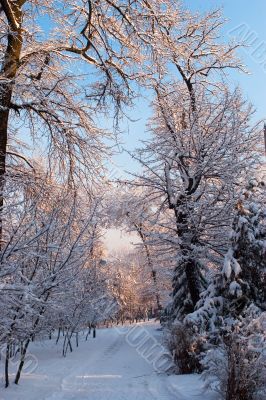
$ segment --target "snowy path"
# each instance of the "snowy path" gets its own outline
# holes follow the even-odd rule
[[[127,327],[123,332],[115,328],[97,330],[97,339],[89,338],[86,343],[82,337],[80,347],[63,359],[61,355],[61,346],[55,344],[50,341],[32,345],[31,352],[38,358],[38,367],[30,374],[23,375],[19,386],[12,385],[7,391],[1,387],[0,400],[107,400],[189,400],[212,399],[201,392],[200,387],[202,385],[197,376],[168,376],[164,374],[158,374],[154,369],[155,364],[147,361],[143,358],[141,349],[137,350],[135,341],[133,345],[133,338],[139,337],[135,332],[147,334],[155,341],[160,333],[156,324],[152,323],[134,325],[130,335]]]

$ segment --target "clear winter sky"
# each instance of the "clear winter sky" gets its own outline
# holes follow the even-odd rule
[[[235,73],[231,75],[230,81],[232,85],[239,85],[242,89],[247,99],[254,104],[256,110],[255,119],[266,119],[266,103],[265,99],[266,95],[266,0],[184,0],[184,2],[190,9],[202,12],[222,6],[224,16],[229,20],[225,27],[223,32],[225,40],[232,38],[232,35],[239,39],[243,39],[243,33],[249,35],[250,41],[254,43],[247,48],[240,50],[239,53],[250,74],[243,74]],[[134,110],[130,113],[131,117],[139,120],[136,122],[124,122],[124,126],[126,131],[122,136],[123,145],[126,149],[132,150],[140,145],[140,140],[147,138],[147,133],[145,133],[145,125],[150,113],[146,100],[139,100]],[[106,244],[109,249],[121,250],[124,246],[128,247],[132,239],[116,230],[111,230],[107,233]],[[129,155],[125,152],[114,157],[114,162],[119,167],[117,172],[123,176],[123,170],[131,171],[138,169],[136,163],[132,161]]]

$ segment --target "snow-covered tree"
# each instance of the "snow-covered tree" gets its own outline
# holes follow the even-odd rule
[[[6,362],[5,371],[7,387],[9,383],[9,374],[8,369],[10,346],[20,346],[21,356],[15,381],[18,383],[28,347],[31,340],[37,335],[50,332],[55,327],[52,323],[50,311],[57,309],[62,292],[66,284],[75,297],[77,284],[75,283],[79,278],[82,271],[91,260],[91,251],[99,234],[95,229],[98,223],[98,201],[84,202],[84,198],[73,191],[64,189],[47,179],[42,181],[41,185],[28,187],[26,192],[20,194],[15,205],[11,196],[11,203],[6,205],[4,217],[9,220],[9,225],[5,224],[3,232],[4,245],[2,247],[0,256],[1,264],[1,292],[0,303],[2,312],[0,317],[1,331],[1,345],[6,344]]]
[[[231,278],[230,291],[239,296],[246,294],[246,298],[237,310],[237,312],[241,312],[241,308],[252,302],[261,308],[266,309],[266,295],[265,291],[266,277],[265,265],[266,251],[266,208],[265,204],[266,190],[266,183],[255,178],[249,181],[247,188],[241,196],[237,205],[237,214],[233,226],[233,230],[231,236],[231,248],[226,258],[226,263],[224,267],[223,272],[227,279]],[[232,279],[232,274],[236,279]]]
[[[197,305],[197,310],[187,316],[186,320],[200,326],[205,330],[212,332],[221,330],[227,327],[223,325],[237,323],[238,320],[244,317],[247,310],[252,304],[262,310],[265,310],[265,268],[266,246],[266,210],[265,203],[266,187],[264,182],[254,178],[250,180],[248,187],[244,190],[237,203],[230,239],[230,246],[224,258],[224,264],[222,270],[214,276],[207,290],[203,293],[201,298]]]
[[[197,302],[204,287],[204,264],[219,260],[225,249],[226,242],[223,238],[222,233],[231,223],[233,205],[237,186],[240,179],[249,163],[257,131],[248,126],[248,121],[250,114],[250,108],[245,106],[238,92],[231,93],[225,92],[216,93],[216,98],[210,98],[205,92],[197,97],[197,110],[190,115],[184,100],[186,93],[180,94],[182,88],[178,87],[172,92],[173,87],[156,101],[156,114],[152,123],[152,129],[153,137],[140,152],[139,159],[144,168],[144,172],[139,181],[145,186],[150,188],[151,197],[161,196],[161,202],[160,213],[167,208],[172,210],[176,229],[176,249],[178,258],[173,283],[173,304],[172,311],[175,316],[182,315],[192,311]],[[173,225],[169,225],[169,237],[173,236]],[[185,125],[181,118],[187,114]]]
[[[1,30],[0,47],[1,52],[0,59],[0,195],[3,191],[7,157],[27,160],[24,148],[18,151],[17,144],[21,139],[21,129],[27,137],[27,144],[36,149],[37,143],[49,158],[48,164],[52,170],[67,174],[71,183],[78,177],[89,176],[93,178],[100,176],[99,161],[106,152],[103,140],[105,133],[96,122],[96,114],[103,111],[116,116],[123,105],[129,105],[134,95],[132,82],[138,78],[144,81],[147,72],[138,69],[148,61],[149,48],[157,43],[155,38],[168,19],[175,20],[181,11],[178,4],[174,1],[136,0],[129,2],[122,0],[101,0],[97,1],[77,0],[50,1],[46,0],[5,0],[0,3],[0,26]],[[4,199],[0,196],[0,210]]]
[[[202,17],[192,16],[182,23],[190,34],[177,37],[175,27],[170,27],[165,38],[165,49],[161,48],[161,52],[154,65],[158,73],[149,83],[155,94],[154,114],[150,121],[151,139],[147,141],[136,156],[143,167],[143,174],[139,176],[138,183],[149,189],[150,196],[147,196],[147,202],[154,206],[152,199],[159,199],[158,213],[166,213],[166,209],[171,210],[173,223],[169,225],[169,238],[175,236],[177,259],[173,282],[173,302],[167,311],[174,317],[182,317],[193,310],[205,285],[204,279],[206,266],[221,259],[226,248],[222,233],[231,223],[233,205],[239,181],[244,177],[247,168],[251,168],[252,160],[260,134],[258,127],[252,127],[250,122],[252,107],[245,103],[239,90],[231,91],[221,79],[227,68],[243,69],[234,53],[237,44],[224,44],[218,39],[222,22],[220,13],[213,12]]]

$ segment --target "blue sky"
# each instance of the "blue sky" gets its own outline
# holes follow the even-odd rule
[[[185,4],[188,4],[191,8],[203,11],[217,7],[222,7],[225,18],[228,18],[229,20],[224,29],[225,34],[229,39],[231,30],[235,31],[236,37],[239,37],[239,30],[235,29],[241,25],[245,24],[245,28],[254,39],[254,43],[249,48],[240,50],[239,52],[250,73],[249,75],[243,74],[234,74],[234,80],[239,83],[248,99],[254,104],[257,110],[257,118],[266,118],[266,104],[265,100],[266,86],[266,27],[265,23],[266,9],[266,0],[185,0]]]
[[[239,85],[242,89],[247,99],[255,106],[256,110],[255,119],[266,119],[266,103],[265,99],[266,93],[266,27],[265,29],[266,4],[266,0],[184,0],[184,4],[188,6],[190,9],[202,12],[219,7],[223,9],[224,16],[228,21],[224,28],[224,38],[229,40],[232,35],[241,40],[243,33],[251,36],[253,43],[249,48],[239,50],[239,54],[249,71],[249,74],[234,73],[230,75],[230,80],[233,85]],[[121,138],[124,143],[125,148],[131,150],[140,145],[140,140],[147,138],[147,133],[145,133],[145,125],[150,112],[146,101],[139,100],[134,109],[130,114],[138,122],[133,122],[125,121],[123,125],[125,131]],[[128,154],[124,153],[114,157],[114,161],[121,169],[134,170],[138,168],[135,162],[133,162]]]

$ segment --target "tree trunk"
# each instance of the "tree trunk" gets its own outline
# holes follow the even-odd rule
[[[143,231],[143,227],[141,223],[138,224],[136,223],[134,224],[139,235],[143,243],[146,254],[148,265],[151,271],[151,274],[154,285],[155,291],[156,302],[158,310],[162,310],[162,306],[160,302],[159,290],[158,288],[157,275],[155,270],[154,270],[151,256],[149,247],[146,241],[146,237]]]
[[[22,46],[22,39],[23,41],[21,24],[22,14],[20,7],[14,2],[3,2],[2,7],[5,13],[9,25],[10,31],[7,40],[7,44],[2,67],[0,73],[1,80],[0,89],[0,244],[1,246],[3,241],[2,234],[2,211],[4,203],[4,197],[3,193],[5,184],[6,160],[8,136],[8,128],[14,82],[19,65]]]
[[[9,366],[10,346],[8,343],[6,347],[5,365],[5,387],[7,388],[9,385]]]
[[[25,361],[26,352],[30,342],[30,339],[28,339],[25,344],[22,350],[21,357],[19,365],[15,379],[15,384],[18,384]]]
[[[60,326],[58,329],[58,333],[56,341],[56,345],[57,344],[60,338],[61,328]]]
[[[64,339],[62,353],[63,357],[67,356],[66,355],[65,350],[66,352],[66,344],[67,338],[65,335]]]
[[[189,217],[188,213],[186,209],[189,202],[189,196],[182,195],[184,196],[180,196],[175,206],[171,207],[174,209],[176,221],[177,231],[178,236],[181,241],[180,248],[181,253],[184,258],[182,265],[180,265],[180,273],[177,268],[176,273],[179,274],[184,271],[186,279],[187,289],[189,293],[192,304],[192,309],[186,307],[185,313],[192,312],[196,304],[199,300],[202,287],[201,282],[201,272],[197,260],[194,259],[192,255],[192,248],[197,242],[197,232],[190,226],[189,221]],[[174,278],[173,283],[173,295],[179,292],[179,279]],[[178,305],[176,303],[175,307]]]
[[[87,332],[85,340],[87,341],[88,339],[89,334],[90,336],[91,330],[91,324],[89,324],[88,332]]]
[[[186,277],[187,277],[188,287],[193,305],[195,306],[198,301],[199,301],[200,297],[200,286],[198,272],[198,267],[196,261],[192,259],[188,260],[185,267]]]
[[[71,332],[70,336],[69,334],[69,330],[67,330],[65,336],[63,347],[63,356],[66,357],[67,351],[69,346],[70,352],[72,352],[73,351],[71,341],[72,336],[73,332]]]

